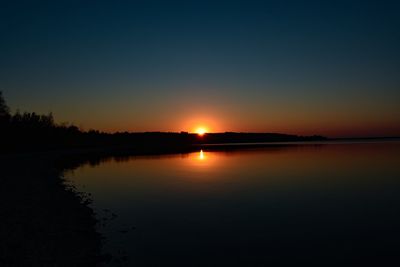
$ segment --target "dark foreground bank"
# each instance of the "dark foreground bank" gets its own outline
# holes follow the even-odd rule
[[[101,237],[96,231],[96,221],[94,212],[87,206],[88,200],[84,197],[65,185],[62,178],[64,168],[59,164],[55,164],[54,157],[47,155],[37,155],[0,157],[0,215],[0,266],[97,266],[105,259],[101,254]]]

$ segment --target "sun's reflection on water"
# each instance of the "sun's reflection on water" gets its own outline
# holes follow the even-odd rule
[[[203,150],[200,150],[199,155],[199,160],[205,160],[205,156]]]
[[[215,162],[219,160],[220,155],[217,153],[204,151],[203,149],[202,149],[197,152],[190,153],[187,159],[186,163],[197,168],[204,169],[209,169],[211,166],[216,167],[214,166],[213,166]]]

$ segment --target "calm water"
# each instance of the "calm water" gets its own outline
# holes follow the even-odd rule
[[[80,190],[92,194],[93,205],[100,218],[111,217],[114,212],[118,217],[106,221],[100,228],[107,238],[105,249],[117,256],[112,265],[161,266],[263,266],[297,265],[301,263],[316,264],[320,266],[369,263],[398,262],[400,253],[400,142],[383,142],[379,143],[368,143],[285,146],[228,151],[211,151],[205,150],[187,154],[106,159],[98,165],[84,165],[66,175]]]

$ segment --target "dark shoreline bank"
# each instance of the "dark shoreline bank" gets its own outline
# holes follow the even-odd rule
[[[89,200],[84,196],[65,184],[63,178],[64,169],[59,165],[55,164],[55,158],[48,155],[24,156],[14,157],[2,157],[0,163],[1,170],[0,209],[1,216],[0,227],[0,266],[98,266],[104,258],[101,253],[101,237],[95,228],[97,220],[92,209],[88,207]]]

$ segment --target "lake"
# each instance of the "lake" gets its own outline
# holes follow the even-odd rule
[[[265,147],[252,147],[228,149],[208,147],[192,153],[154,156],[141,156],[105,158],[96,164],[87,164],[65,174],[67,180],[76,186],[79,191],[90,193],[93,200],[92,206],[101,222],[98,229],[106,237],[104,250],[114,256],[110,266],[274,266],[303,264],[325,266],[378,264],[399,262],[400,248],[400,141],[372,142],[300,144],[278,144]]]

